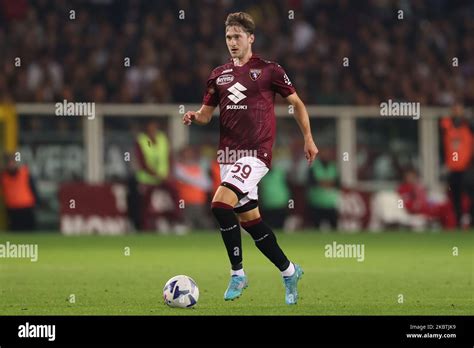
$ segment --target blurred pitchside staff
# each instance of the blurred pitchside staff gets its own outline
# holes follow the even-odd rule
[[[134,164],[135,176],[130,179],[128,202],[129,215],[137,230],[141,230],[145,228],[145,214],[147,196],[153,188],[161,184],[168,178],[170,169],[169,148],[169,144],[168,139],[165,133],[159,129],[158,123],[154,120],[149,120],[145,126],[144,132],[139,133],[136,138],[134,153],[135,153],[133,164]]]
[[[7,212],[8,226],[8,231],[24,231],[26,232],[34,230],[36,226],[35,212],[34,211],[38,198],[36,187],[27,165],[21,165],[16,160],[14,154],[6,154],[4,158],[5,167],[1,174],[1,188]]]
[[[443,143],[445,164],[449,170],[448,179],[452,202],[455,209],[457,223],[458,227],[462,227],[462,201],[464,192],[469,196],[471,201],[470,216],[471,226],[474,226],[474,174],[473,169],[474,163],[474,137],[473,133],[474,129],[474,125],[473,120],[466,117],[463,103],[457,102],[452,106],[451,114],[441,120],[441,127],[443,134]]]

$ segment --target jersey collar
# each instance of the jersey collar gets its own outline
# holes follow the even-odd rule
[[[253,53],[248,62],[246,63],[242,66],[235,66],[233,62],[233,58],[229,58],[230,63],[234,66],[232,67],[241,68],[243,67],[247,64],[252,60],[259,59],[261,55]]]

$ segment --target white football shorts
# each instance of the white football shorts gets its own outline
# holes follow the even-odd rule
[[[269,170],[263,161],[255,157],[244,157],[232,164],[220,164],[220,171],[221,181],[226,183],[238,191],[246,195],[238,203],[234,208],[240,207],[252,200],[258,200],[258,184],[262,178],[266,175]]]

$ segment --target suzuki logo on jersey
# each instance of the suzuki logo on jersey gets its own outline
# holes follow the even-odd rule
[[[247,97],[246,95],[242,93],[242,92],[247,90],[248,89],[238,82],[233,85],[227,89],[231,94],[228,95],[228,98],[236,104]]]

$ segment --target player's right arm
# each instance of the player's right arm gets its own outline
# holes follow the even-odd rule
[[[215,109],[219,103],[219,100],[216,82],[216,77],[218,74],[218,70],[214,69],[211,73],[207,81],[206,86],[206,90],[204,95],[203,102],[201,108],[197,111],[187,111],[183,117],[183,123],[186,125],[191,125],[191,123],[195,123],[199,125],[205,125],[209,123],[212,117],[213,113]]]
[[[217,107],[213,106],[207,105],[202,105],[202,107],[197,111],[187,111],[183,117],[183,124],[187,125],[191,125],[191,123],[194,123],[200,125],[205,125],[209,123],[213,115],[214,109]]]

